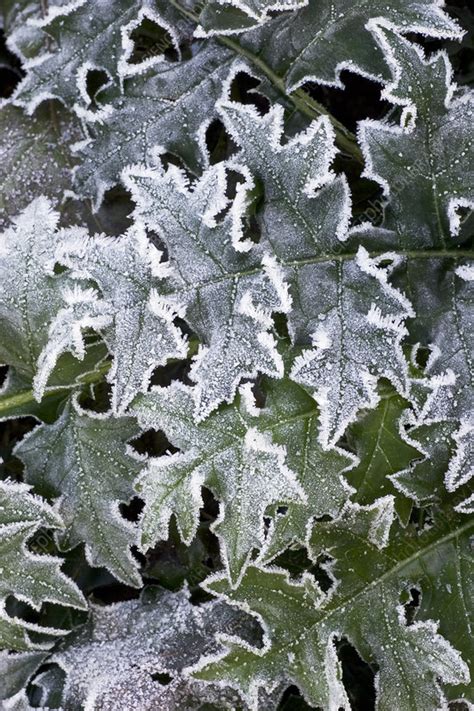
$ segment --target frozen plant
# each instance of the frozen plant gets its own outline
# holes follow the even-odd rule
[[[4,98],[0,107],[0,363],[3,367],[0,394],[0,707],[6,711],[41,709],[100,711],[281,711],[292,709],[419,711],[472,708],[473,612],[474,253],[472,249],[474,192],[472,56],[466,31],[474,22],[468,8],[436,0],[76,0],[2,0],[0,14],[5,45],[0,55]]]

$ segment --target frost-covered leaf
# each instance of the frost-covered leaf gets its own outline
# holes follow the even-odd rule
[[[46,198],[42,197],[32,202],[0,237],[0,362],[12,367],[20,378],[27,382],[35,381],[35,396],[40,399],[59,357],[68,351],[81,360],[85,358],[86,350],[82,335],[83,328],[96,328],[104,325],[106,318],[97,307],[95,296],[90,289],[74,288],[66,273],[55,274],[56,251],[65,238],[57,228],[59,217]],[[68,235],[73,236],[77,233],[72,227]]]
[[[407,409],[408,403],[391,389],[385,388],[377,407],[364,413],[349,428],[347,434],[350,443],[354,448],[360,461],[357,467],[351,470],[347,479],[356,490],[355,501],[360,504],[371,504],[380,496],[394,493],[391,477],[409,466],[412,462],[423,458],[423,453],[412,443],[407,440],[400,421]],[[406,523],[410,515],[412,505],[403,496],[397,496],[395,503],[395,509],[401,520]]]
[[[431,258],[423,261],[423,279],[420,279],[419,263],[409,258],[401,270],[399,282],[409,294],[417,317],[409,323],[411,341],[430,349],[430,355],[424,372],[434,381],[448,378],[451,382],[430,401],[430,417],[435,420],[454,419],[461,421],[474,417],[474,321],[472,306],[474,302],[474,268],[468,263],[460,267],[452,260]]]
[[[40,194],[57,201],[57,208],[62,200],[65,192],[72,189],[72,176],[71,171],[73,163],[69,146],[81,136],[78,123],[57,106],[48,104],[40,108],[31,117],[27,117],[21,109],[7,104],[0,108],[0,227],[6,227],[8,220],[12,218],[28,205],[33,198]]]
[[[29,550],[28,544],[33,535],[40,527],[53,528],[63,528],[63,523],[57,512],[41,499],[32,495],[28,486],[3,480],[0,485],[0,647],[12,650],[29,650],[35,646],[29,639],[27,631],[44,632],[48,634],[61,634],[61,630],[45,627],[10,616],[5,608],[6,599],[12,595],[39,611],[44,601],[84,609],[85,603],[82,594],[73,582],[60,571],[61,559],[47,555],[36,555]]]
[[[223,556],[231,581],[236,584],[247,564],[252,550],[261,547],[264,540],[264,512],[272,504],[304,500],[304,494],[294,475],[286,466],[284,448],[273,443],[271,439],[272,414],[260,431],[258,413],[247,412],[244,400],[240,407],[235,406],[222,408],[199,424],[192,417],[193,403],[192,388],[176,383],[167,388],[155,388],[148,394],[138,398],[133,409],[141,426],[146,429],[163,430],[171,443],[181,451],[153,459],[138,481],[137,488],[147,504],[141,521],[142,545],[145,550],[159,540],[167,537],[169,520],[174,512],[183,539],[189,543],[197,530],[201,501],[201,487],[205,484],[214,494],[220,505],[220,513],[214,529],[221,542]]]
[[[395,79],[383,92],[383,98],[403,107],[400,125],[377,121],[363,121],[360,125],[359,135],[367,165],[365,175],[381,184],[388,202],[385,218],[386,226],[395,230],[401,245],[410,248],[449,247],[460,227],[459,208],[474,207],[474,139],[472,133],[474,110],[474,91],[456,97],[449,59],[445,53],[438,53],[426,60],[422,50],[387,27],[377,29],[377,37],[391,65]]]
[[[377,397],[374,385],[378,377],[386,376],[403,389],[405,362],[399,344],[405,333],[402,320],[413,312],[405,298],[388,284],[389,270],[379,266],[385,258],[393,259],[395,255],[384,255],[372,260],[361,246],[357,254],[345,253],[343,243],[347,238],[350,203],[346,181],[333,175],[330,168],[335,153],[333,129],[325,118],[313,122],[307,131],[282,144],[283,128],[283,111],[277,106],[262,118],[254,108],[227,101],[221,104],[220,111],[226,126],[241,149],[237,157],[263,184],[266,198],[263,210],[259,216],[263,245],[268,245],[282,265],[285,279],[289,284],[292,306],[288,319],[290,333],[296,343],[307,344],[312,340],[315,349],[304,353],[295,363],[290,376],[313,390],[321,408],[322,443],[335,442],[361,407],[376,405]]]
[[[43,193],[0,239],[0,362],[8,366],[0,391],[1,451],[0,492],[8,490],[8,504],[0,506],[0,644],[14,651],[0,656],[0,707],[16,711],[31,711],[31,707],[98,710],[273,709],[289,684],[301,687],[305,701],[289,690],[281,707],[308,705],[333,711],[363,705],[373,671],[378,711],[430,711],[473,698],[467,667],[474,657],[472,605],[472,451],[474,411],[470,228],[473,222],[472,91],[455,87],[445,54],[427,55],[404,37],[462,37],[440,0],[203,0],[4,0],[0,16],[8,45],[21,59],[0,52],[0,63],[21,85],[0,110],[0,186],[6,219],[39,193]],[[60,561],[43,553],[66,549],[67,565],[83,590],[99,599],[131,599],[125,587],[142,585],[137,563],[144,558],[143,575],[174,589],[187,578],[192,592],[149,591],[139,600],[92,608],[89,622],[49,653],[49,639],[83,623],[82,612],[62,610],[57,603],[84,609],[82,594],[60,571]],[[392,109],[382,121],[363,121],[360,132],[367,171],[363,174],[354,136],[324,111],[340,111],[344,123],[384,110],[372,90],[339,92],[303,84],[311,80],[340,88],[344,69],[381,82]],[[222,565],[203,587],[231,601],[198,604],[198,582]],[[3,477],[25,478],[53,507]],[[111,383],[111,410],[101,415],[80,408],[91,396],[101,412],[108,406]],[[31,430],[28,414],[44,423]],[[288,571],[267,565],[276,558]]]
[[[10,368],[0,391],[0,420],[22,417],[30,415],[44,422],[51,422],[56,419],[62,403],[67,399],[71,388],[78,387],[101,380],[110,365],[105,359],[107,355],[106,345],[100,341],[94,340],[86,345],[87,349],[82,361],[77,360],[69,353],[63,354],[49,377],[46,397],[39,402],[34,398],[29,380],[22,378]]]
[[[47,199],[36,199],[1,237],[0,267],[1,271],[0,292],[1,324],[0,361],[15,367],[19,374],[31,380],[36,372],[38,359],[47,342],[49,327],[54,316],[64,304],[61,287],[64,282],[64,275],[54,275],[55,251],[61,235],[56,230],[58,215],[52,211]]]
[[[65,288],[62,292],[64,306],[59,310],[50,326],[48,334],[48,341],[44,347],[38,359],[37,366],[37,371],[33,381],[33,391],[36,399],[40,401],[50,380],[56,365],[63,354],[73,353],[77,359],[84,361],[86,354],[86,346],[83,336],[83,332],[90,329],[99,331],[109,323],[111,317],[98,300],[96,292],[92,289],[83,289],[79,286],[71,288]]]
[[[145,162],[152,166],[156,148],[173,153],[180,157],[191,170],[196,171],[203,165],[204,131],[215,115],[215,104],[222,90],[222,82],[228,73],[232,55],[229,51],[217,45],[210,44],[198,48],[189,59],[173,62],[166,60],[157,65],[152,72],[125,80],[123,95],[112,90],[101,93],[101,100],[107,105],[101,114],[85,113],[89,123],[90,138],[76,145],[81,164],[76,173],[77,188],[81,195],[92,198],[96,207],[100,205],[105,191],[119,182],[123,169],[130,165]]]
[[[32,651],[16,653],[10,653],[6,651],[0,651],[0,700],[4,700],[17,694],[25,688],[30,678],[37,670],[47,655],[47,652],[39,651]]]
[[[227,129],[239,148],[234,162],[249,170],[254,178],[262,183],[265,197],[258,217],[262,238],[283,262],[298,262],[341,252],[346,238],[351,206],[347,181],[342,177],[336,177],[331,168],[336,152],[333,127],[326,116],[313,121],[307,129],[284,142],[284,110],[279,104],[270,108],[269,112],[261,116],[255,107],[231,101],[227,97],[219,103],[219,113]],[[298,307],[298,297],[296,293],[292,329],[303,328],[305,324],[299,322],[305,309]],[[232,73],[226,87],[231,85]]]
[[[104,338],[114,359],[107,378],[114,384],[112,406],[114,411],[122,413],[138,392],[146,391],[152,371],[172,357],[185,358],[187,348],[185,340],[173,322],[179,311],[179,305],[174,306],[163,299],[159,295],[160,282],[168,276],[168,270],[161,260],[162,253],[156,249],[148,239],[144,230],[137,226],[130,229],[128,233],[117,239],[100,236],[90,238],[84,233],[74,241],[69,241],[60,256],[61,262],[72,269],[72,275],[80,279],[90,279],[97,285],[103,300],[101,309],[110,316],[111,323],[103,330]]]
[[[436,419],[436,414],[446,409],[437,402],[452,399],[448,381],[444,386],[436,389],[428,399],[425,408],[416,416],[411,412],[402,417],[400,431],[408,445],[417,447],[422,454],[421,458],[412,462],[408,467],[390,476],[394,484],[399,490],[418,504],[424,506],[447,499],[450,504],[454,506],[455,510],[464,513],[471,513],[472,499],[462,487],[472,479],[473,472],[472,449],[472,423],[467,419],[460,424],[454,419]],[[455,496],[448,495],[456,492]]]
[[[270,331],[273,312],[286,312],[289,307],[288,295],[279,269],[258,244],[248,251],[240,251],[241,212],[251,183],[241,184],[234,203],[221,220],[218,214],[228,206],[225,167],[219,164],[210,168],[190,188],[183,172],[171,165],[167,171],[133,168],[127,174],[125,179],[137,205],[135,215],[161,237],[166,246],[172,268],[168,286],[161,292],[168,295],[170,302],[183,306],[183,316],[202,343],[189,375],[197,384],[194,390],[196,416],[203,418],[224,401],[231,403],[241,379],[254,377],[260,372],[275,377],[283,375],[283,364]]]
[[[454,455],[449,464],[448,470],[445,477],[445,482],[447,490],[451,492],[455,491],[474,478],[474,423],[471,421],[463,421],[458,431],[453,434],[453,438],[456,444],[456,450]],[[466,513],[473,513],[474,501],[474,494],[456,505],[456,510]]]
[[[347,69],[378,80],[387,81],[390,77],[390,72],[382,52],[368,30],[374,27],[374,19],[383,18],[405,32],[419,32],[427,36],[461,39],[463,33],[459,26],[441,9],[441,3],[436,0],[420,0],[408,3],[403,0],[394,0],[388,4],[385,0],[309,0],[308,5],[300,10],[283,14],[239,38],[244,48],[255,54],[283,78],[288,90],[292,91],[306,82],[311,81],[336,86],[343,86],[339,76],[342,70]]]
[[[123,518],[119,510],[119,504],[128,502],[133,496],[133,483],[142,466],[140,461],[125,444],[139,433],[133,418],[113,418],[109,415],[99,415],[81,410],[74,399],[66,405],[62,415],[55,423],[40,425],[22,440],[15,450],[16,455],[24,462],[26,479],[47,496],[59,496],[59,510],[67,529],[57,537],[60,547],[66,550],[85,542],[87,557],[91,565],[106,567],[117,578],[128,585],[141,586],[141,579],[137,571],[137,564],[130,551],[130,546],[137,542],[137,528]]]
[[[71,107],[79,98],[88,103],[90,99],[87,92],[87,73],[93,70],[105,72],[111,82],[118,82],[120,77],[127,74],[127,63],[131,42],[128,36],[128,26],[134,22],[138,25],[145,9],[148,16],[159,21],[159,12],[153,11],[153,3],[142,0],[114,0],[113,6],[106,2],[94,2],[90,0],[72,0],[66,4],[55,4],[42,19],[30,19],[30,24],[40,30],[46,41],[38,56],[27,57],[24,66],[28,73],[15,92],[14,102],[27,108],[29,114],[45,99],[56,97]],[[22,33],[14,33],[10,39],[10,45],[23,59],[28,52],[23,46],[25,39]]]
[[[222,602],[214,601],[197,606],[189,602],[189,593],[185,591],[174,593],[158,588],[148,588],[139,599],[102,607],[92,604],[89,622],[68,638],[61,649],[50,659],[66,672],[66,681],[63,693],[63,706],[71,711],[87,708],[113,709],[124,711],[139,707],[141,711],[160,709],[175,711],[198,709],[207,702],[216,704],[218,709],[235,709],[239,697],[229,689],[206,685],[189,679],[184,672],[186,667],[196,663],[202,654],[214,654],[222,648],[216,638],[220,633],[231,632],[242,635],[249,641],[259,642],[255,622],[246,615]],[[168,685],[155,677],[160,674],[171,676]]]
[[[407,332],[403,324],[404,319],[412,314],[411,307],[402,294],[389,285],[387,269],[382,266],[384,259],[396,258],[395,253],[371,259],[365,249],[361,247],[355,260],[337,260],[330,262],[322,270],[320,265],[313,278],[319,278],[319,324],[313,334],[313,350],[307,350],[297,358],[291,372],[291,377],[306,386],[313,392],[321,407],[321,440],[325,443],[335,443],[361,407],[374,407],[378,401],[376,386],[377,379],[383,377],[389,378],[399,391],[406,391],[406,364],[400,344]]]
[[[199,16],[200,25],[197,34],[215,33],[220,34],[234,34],[258,25],[266,21],[271,17],[271,13],[298,9],[307,5],[309,0],[207,0]]]
[[[469,682],[468,669],[459,652],[468,660],[472,650],[472,642],[465,633],[469,620],[469,609],[462,610],[466,583],[456,591],[457,574],[450,577],[454,561],[463,568],[463,580],[469,568],[469,529],[450,514],[440,517],[437,527],[420,535],[412,531],[410,536],[393,522],[393,499],[385,496],[369,507],[348,503],[337,520],[316,523],[311,540],[312,557],[330,556],[333,560],[328,569],[336,584],[326,594],[319,590],[313,578],[307,574],[299,581],[291,580],[283,570],[249,567],[238,589],[232,590],[223,576],[217,575],[208,579],[206,588],[232,603],[256,613],[265,626],[268,638],[264,653],[242,645],[235,638],[226,642],[228,653],[221,659],[202,663],[195,677],[212,681],[224,678],[243,692],[254,705],[258,688],[263,685],[268,689],[283,677],[300,688],[310,704],[325,708],[350,708],[334,644],[336,639],[347,637],[365,660],[376,664],[379,670],[376,675],[377,708],[383,711],[441,708],[446,703],[438,680],[454,685]],[[430,606],[431,588],[437,588],[439,577],[452,583],[452,603],[460,617],[450,630],[450,614],[444,615],[437,603],[437,592]],[[414,586],[428,591],[428,601],[418,619],[412,624],[406,619],[401,601]],[[441,616],[446,618],[439,633],[435,621]],[[389,543],[390,527],[396,528]]]
[[[409,497],[417,503],[427,505],[445,496],[444,481],[454,449],[455,444],[452,438],[456,430],[456,423],[451,421],[434,421],[429,419],[417,422],[414,418],[407,418],[402,428],[406,427],[408,431],[405,435],[405,440],[421,452],[422,456],[407,467],[392,475],[391,478],[395,486],[404,494]]]
[[[356,458],[348,452],[337,447],[325,450],[318,441],[319,427],[318,412],[314,402],[302,389],[290,381],[270,381],[264,385],[265,407],[260,411],[259,418],[260,427],[270,429],[273,441],[286,449],[286,464],[294,472],[307,497],[307,503],[290,502],[282,510],[276,506],[272,511],[273,519],[261,557],[267,561],[273,558],[295,542],[305,546],[308,532],[314,518],[326,515],[337,515],[353,491],[345,479],[350,478],[352,469],[357,462]]]

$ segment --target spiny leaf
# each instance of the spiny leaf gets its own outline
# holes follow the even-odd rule
[[[341,70],[348,69],[380,81],[388,81],[390,74],[382,52],[368,30],[374,28],[376,20],[382,18],[404,32],[420,32],[426,36],[460,39],[463,33],[459,26],[442,10],[437,0],[421,0],[407,4],[401,0],[394,1],[389,4],[383,0],[309,0],[308,5],[300,10],[283,14],[244,35],[239,39],[242,46],[268,64],[284,81],[289,92],[309,81],[343,87],[340,77]]]
[[[454,456],[451,460],[445,478],[446,489],[451,492],[455,491],[474,478],[474,426],[472,422],[468,421],[463,421],[458,431],[454,433],[453,438],[456,443],[456,450]],[[474,493],[471,496],[457,505],[456,510],[466,513],[473,513],[472,508],[474,504]]]
[[[65,237],[57,228],[59,217],[46,198],[42,197],[33,201],[0,237],[0,362],[13,367],[17,375],[28,382],[34,380],[35,396],[40,399],[58,359],[63,353],[70,352],[80,359],[84,358],[86,350],[82,335],[83,329],[103,326],[106,318],[98,309],[95,297],[91,290],[75,287],[66,274],[54,272],[57,250]],[[77,233],[72,227],[68,234],[72,237]]]
[[[397,232],[399,245],[411,248],[434,247],[449,247],[460,227],[459,207],[474,207],[474,175],[472,167],[474,156],[474,142],[470,129],[474,112],[474,92],[456,96],[456,86],[452,81],[452,68],[446,53],[440,53],[426,59],[421,49],[403,38],[386,25],[377,28],[377,38],[393,69],[394,81],[383,92],[383,98],[403,107],[400,125],[392,125],[379,121],[363,121],[360,125],[359,136],[367,164],[365,176],[382,184],[388,203],[384,224]]]
[[[378,401],[376,387],[377,379],[386,377],[402,392],[407,392],[406,362],[401,347],[401,342],[407,332],[403,324],[404,319],[413,314],[408,300],[388,283],[388,271],[382,265],[384,257],[371,259],[362,246],[355,260],[337,261],[327,264],[318,274],[322,298],[319,304],[319,325],[313,335],[313,349],[306,351],[296,359],[290,377],[307,386],[313,392],[321,407],[321,441],[325,444],[334,444],[361,408],[375,406]],[[387,254],[388,258],[396,256]]]
[[[459,425],[455,419],[437,419],[437,414],[445,408],[438,403],[452,398],[449,378],[445,383],[434,388],[428,396],[425,406],[417,415],[407,412],[402,419],[400,431],[408,445],[414,445],[424,454],[420,460],[412,462],[410,466],[390,476],[395,486],[419,505],[424,506],[449,499],[457,512],[470,513],[472,495],[464,499],[464,491],[462,487],[472,479],[472,423],[466,419]],[[448,493],[456,492],[455,496],[448,497]]]
[[[142,466],[140,461],[124,444],[140,432],[131,418],[113,418],[108,415],[96,415],[81,410],[75,400],[68,402],[61,417],[53,424],[39,426],[21,441],[14,452],[24,462],[26,479],[49,496],[60,496],[59,508],[67,530],[57,538],[60,545],[65,550],[85,542],[87,557],[91,565],[106,567],[113,575],[126,584],[139,587],[142,583],[129,548],[137,542],[137,528],[121,516],[118,504],[127,502],[133,497],[133,483]]]
[[[407,409],[408,403],[391,389],[386,389],[377,407],[364,413],[349,428],[347,434],[350,444],[354,447],[360,461],[358,465],[348,473],[348,480],[356,489],[354,500],[360,504],[371,504],[382,495],[395,493],[391,477],[409,466],[413,461],[423,459],[423,454],[411,440],[407,441],[400,421]],[[401,495],[395,499],[395,508],[402,522],[407,523],[413,505]]]
[[[85,603],[82,594],[74,583],[60,571],[61,560],[52,556],[33,554],[28,548],[28,542],[40,527],[53,528],[63,528],[63,523],[57,512],[41,499],[31,494],[30,487],[23,484],[4,481],[0,483],[0,554],[1,566],[0,589],[0,647],[12,650],[26,651],[35,647],[27,635],[27,630],[53,635],[59,635],[64,631],[27,622],[17,617],[11,617],[5,609],[5,603],[8,597],[13,595],[39,611],[44,601],[84,609]]]
[[[315,525],[311,542],[313,558],[329,555],[333,560],[329,569],[335,580],[334,587],[325,594],[318,589],[312,577],[306,574],[300,581],[290,580],[284,571],[249,566],[238,589],[231,590],[224,576],[217,575],[207,580],[206,588],[237,606],[251,611],[261,619],[269,637],[264,651],[239,644],[235,638],[226,642],[229,651],[221,659],[202,662],[195,674],[197,678],[215,681],[224,678],[244,693],[256,709],[256,692],[261,685],[269,688],[283,677],[287,682],[297,684],[310,704],[326,708],[349,707],[349,702],[341,680],[341,671],[334,644],[336,639],[348,637],[364,659],[379,666],[376,680],[377,708],[384,711],[395,708],[405,711],[438,708],[445,702],[438,678],[449,684],[468,683],[469,672],[458,651],[437,632],[437,625],[425,618],[431,616],[430,605],[423,608],[423,620],[408,624],[400,604],[401,594],[413,587],[437,587],[438,566],[449,570],[454,559],[462,566],[469,545],[470,527],[449,515],[441,517],[437,527],[421,536],[412,533],[410,537],[396,526],[389,543],[389,536],[393,515],[393,499],[385,497],[368,507],[348,503],[339,517],[326,523],[320,522]],[[461,651],[469,658],[469,640],[453,630],[454,642],[462,642]],[[457,603],[462,603],[463,589],[453,591]],[[460,617],[468,624],[468,609]],[[440,608],[433,606],[433,616],[437,617]],[[382,620],[383,624],[374,626],[374,619]],[[442,631],[450,639],[449,628]]]
[[[418,448],[424,455],[418,461],[413,463],[408,467],[392,475],[391,479],[397,488],[404,494],[420,505],[425,505],[445,498],[444,479],[454,452],[455,443],[452,437],[456,431],[456,423],[451,421],[435,421],[427,419],[420,422],[414,422],[409,419],[404,425],[411,425],[406,435],[406,439],[409,444]]]
[[[101,94],[101,101],[107,105],[102,114],[86,113],[85,117],[89,122],[90,138],[76,145],[81,163],[76,173],[76,183],[81,195],[93,198],[96,208],[100,205],[105,191],[119,182],[122,171],[128,166],[145,161],[152,166],[156,157],[156,151],[168,151],[180,157],[190,169],[196,172],[203,164],[204,137],[205,131],[215,114],[214,105],[221,92],[221,85],[228,72],[233,55],[221,47],[210,44],[197,49],[189,59],[176,62],[165,60],[155,67],[153,72],[125,81],[123,93],[118,94],[114,89]]]
[[[204,483],[214,494],[220,503],[220,514],[214,528],[221,542],[223,556],[232,584],[237,584],[248,562],[252,549],[261,547],[264,540],[264,513],[270,504],[304,500],[304,494],[294,475],[286,466],[284,449],[272,443],[270,434],[260,430],[258,413],[246,411],[244,402],[241,407],[225,407],[197,425],[192,417],[192,389],[176,383],[168,388],[154,388],[150,393],[137,399],[133,409],[142,428],[163,430],[170,441],[180,452],[153,460],[140,479],[138,488],[147,503],[142,521],[142,544],[145,549],[161,538],[166,538],[170,516],[175,512],[182,538],[189,544],[196,532],[201,501],[201,487]]]
[[[187,350],[186,341],[173,322],[180,309],[159,296],[160,283],[170,274],[167,267],[161,260],[162,253],[153,246],[140,226],[135,226],[122,237],[115,239],[98,236],[91,238],[86,234],[78,235],[76,241],[68,240],[59,259],[72,270],[72,276],[79,279],[90,279],[98,285],[103,301],[102,310],[110,315],[111,322],[104,330],[104,338],[114,359],[107,378],[114,384],[112,403],[113,412],[123,413],[138,392],[146,391],[152,371],[172,357],[185,358]]]
[[[228,205],[225,166],[219,164],[210,168],[190,188],[183,172],[171,165],[167,171],[134,168],[126,173],[126,182],[137,205],[135,213],[149,228],[157,232],[166,245],[172,269],[168,286],[163,290],[170,302],[183,305],[183,316],[202,343],[189,376],[198,384],[194,391],[196,417],[203,419],[223,401],[231,402],[242,379],[254,377],[260,372],[276,377],[282,375],[283,364],[270,331],[272,312],[286,312],[289,307],[288,295],[279,269],[258,245],[245,252],[240,250],[241,218],[250,181],[238,186],[238,195],[231,209],[220,219],[219,215]]]
[[[423,280],[420,280],[419,271],[416,261],[408,259],[400,268],[399,282],[410,295],[417,317],[409,323],[411,342],[419,344],[429,349],[430,353],[425,371],[426,376],[435,381],[446,381],[446,386],[437,392],[430,405],[430,417],[437,420],[450,419],[464,420],[474,417],[474,365],[473,358],[474,346],[472,306],[474,297],[474,269],[469,261],[458,266],[459,262],[447,258],[429,259],[424,262]]]
[[[395,255],[384,255],[372,260],[361,246],[357,254],[345,253],[343,243],[347,238],[350,201],[347,185],[343,178],[336,178],[330,167],[335,153],[334,132],[325,117],[312,123],[308,130],[283,145],[283,111],[277,106],[262,117],[251,107],[227,101],[220,104],[220,112],[227,127],[240,148],[238,158],[263,184],[266,199],[262,213],[258,217],[262,231],[262,242],[282,263],[285,280],[289,283],[293,306],[288,315],[289,332],[296,343],[308,344],[311,340],[316,349],[304,353],[294,364],[290,377],[312,389],[320,406],[322,429],[320,436],[324,445],[335,442],[361,407],[376,405],[377,397],[374,387],[377,377],[387,376],[403,390],[405,362],[399,343],[405,334],[403,320],[412,313],[409,302],[388,283],[389,270],[379,267],[387,257],[391,261]]]
[[[126,75],[130,41],[127,36],[127,26],[141,16],[140,10],[147,8],[147,13],[159,20],[159,13],[152,11],[152,4],[144,0],[115,0],[112,17],[109,4],[105,2],[95,3],[90,0],[73,0],[66,4],[55,4],[41,20],[31,21],[41,32],[47,41],[47,47],[35,57],[26,58],[24,65],[28,73],[15,92],[14,99],[16,104],[25,107],[30,114],[40,103],[49,98],[58,98],[70,107],[81,98],[87,105],[90,100],[87,90],[87,73],[93,70],[106,72],[110,82],[118,82],[121,75]],[[23,35],[14,33],[9,45],[25,60],[25,52],[22,45]]]
[[[307,503],[289,502],[282,512],[275,506],[272,511],[273,520],[260,558],[268,562],[295,542],[306,546],[308,531],[311,527],[313,519],[327,515],[337,515],[353,491],[347,482],[357,461],[349,452],[337,447],[325,450],[318,441],[319,427],[318,412],[314,402],[303,390],[290,381],[267,381],[263,386],[266,406],[259,411],[259,423],[261,428],[270,428],[274,443],[286,448],[286,464],[295,473],[307,497]]]
[[[350,215],[350,197],[346,180],[342,176],[337,177],[331,169],[337,150],[334,142],[335,132],[326,116],[313,121],[307,130],[284,142],[284,110],[279,104],[272,106],[268,112],[262,116],[253,106],[237,103],[226,97],[219,104],[219,113],[227,129],[240,149],[234,162],[251,172],[252,176],[262,183],[265,198],[258,218],[263,238],[283,261],[296,261],[322,255],[343,252]],[[230,86],[233,74],[227,80]]]

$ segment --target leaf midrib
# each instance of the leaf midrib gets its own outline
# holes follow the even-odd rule
[[[400,257],[411,260],[444,258],[449,259],[470,259],[474,258],[474,251],[468,250],[393,250],[387,248],[383,250],[369,251],[368,254],[369,258],[376,259],[393,253]],[[325,254],[309,258],[287,261],[280,261],[280,265],[284,268],[300,268],[307,265],[346,261],[357,259],[357,252],[346,252],[348,253]],[[234,272],[221,276],[207,279],[201,283],[195,283],[188,289],[180,289],[180,293],[184,293],[196,290],[212,284],[217,283],[231,279],[247,277],[262,273],[265,269],[261,266],[238,272]]]
[[[412,563],[420,558],[422,558],[438,547],[443,545],[452,539],[458,538],[465,532],[474,526],[474,520],[471,520],[440,538],[433,541],[425,547],[420,549],[407,558],[400,561],[394,566],[360,590],[352,597],[346,598],[339,604],[331,610],[317,624],[330,617],[344,607],[348,605],[353,605],[355,601],[367,594],[373,588],[387,580],[398,575],[399,572]]]

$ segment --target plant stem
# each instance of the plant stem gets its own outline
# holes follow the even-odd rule
[[[111,365],[111,361],[104,361],[98,365],[95,370],[84,374],[74,383],[68,386],[57,387],[46,390],[43,396],[43,401],[61,394],[67,395],[68,391],[75,390],[85,386],[98,383],[102,381],[110,369]],[[32,388],[25,388],[12,394],[6,393],[0,396],[0,418],[2,417],[2,413],[12,409],[36,402]],[[187,357],[191,359],[197,352],[199,343],[197,339],[193,337],[189,339],[189,345]],[[182,359],[172,358],[167,361],[167,366]]]
[[[50,388],[44,393],[43,400],[62,394],[66,394],[70,390],[100,382],[104,377],[110,368],[110,362],[103,362],[96,370],[89,373],[84,374],[80,380],[69,386]],[[0,396],[0,418],[2,413],[10,409],[23,406],[35,402],[35,397],[31,388],[26,388],[12,394],[6,393]]]

